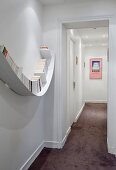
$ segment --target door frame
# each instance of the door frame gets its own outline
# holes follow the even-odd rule
[[[70,114],[71,113],[69,113],[71,108],[70,105],[70,100],[71,96],[70,89],[71,88],[70,85],[71,76],[70,75],[70,67],[68,67],[67,72],[67,95],[68,93],[67,98],[67,114],[68,114],[70,115],[68,115],[70,120],[69,119],[70,125],[71,126],[73,124],[74,120],[74,113],[75,115],[74,108],[74,90],[76,89],[73,88],[74,76],[73,79],[72,86],[73,90],[72,99],[73,107],[72,105],[73,109],[73,111],[72,115],[73,113],[72,118]],[[68,37],[67,48],[68,46],[67,51],[67,66],[71,65],[70,64],[70,58],[71,60],[70,52],[70,44],[72,41],[73,45],[73,54],[74,52],[73,56],[73,60],[72,58],[73,62],[73,69],[74,69],[74,65],[75,61],[74,63],[75,53],[75,43],[76,43],[74,39],[72,37]],[[74,75],[74,70],[73,71],[73,77]]]
[[[57,21],[58,25],[58,36],[57,34],[58,38],[57,40],[58,52],[57,50],[58,57],[56,57],[56,76],[57,76],[58,80],[56,80],[56,86],[57,90],[56,94],[57,98],[56,101],[58,110],[57,111],[57,135],[58,133],[57,139],[59,144],[58,148],[62,148],[62,146],[61,144],[63,140],[66,137],[62,137],[62,130],[63,132],[62,123],[63,106],[62,104],[63,99],[62,82],[62,66],[63,68],[62,61],[62,56],[63,58],[62,53],[63,50],[62,45],[63,45],[62,42],[62,32],[64,24],[77,23],[81,22],[98,21],[102,21],[107,20],[110,24],[111,19],[115,16],[111,15],[103,15],[101,16],[87,17],[71,18],[70,19],[64,18],[63,19],[59,18]],[[108,71],[108,88],[109,86],[109,69]],[[107,106],[109,107],[109,99],[107,102]],[[109,88],[108,90],[108,97],[109,95]],[[109,61],[108,63],[108,68],[109,66]],[[108,126],[108,121],[107,123],[107,128]],[[59,71],[59,74],[57,74],[58,73]]]

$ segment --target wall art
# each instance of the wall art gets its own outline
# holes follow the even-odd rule
[[[102,79],[102,58],[91,58],[90,61],[90,79]]]

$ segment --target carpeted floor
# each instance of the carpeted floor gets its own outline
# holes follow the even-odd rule
[[[45,148],[28,170],[116,170],[116,159],[113,155],[109,154],[108,155],[107,146],[107,142],[106,138],[107,133],[106,120],[106,111],[107,109],[105,104],[86,104],[86,105],[77,123],[73,123],[72,130],[64,147],[62,150],[54,149],[47,149]]]

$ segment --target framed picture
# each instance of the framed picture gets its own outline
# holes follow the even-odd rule
[[[102,79],[102,58],[93,58],[91,59],[90,60],[90,79]]]

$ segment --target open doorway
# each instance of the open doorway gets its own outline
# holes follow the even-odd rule
[[[94,58],[101,59],[101,56],[106,56],[107,70],[109,65],[107,60],[108,50],[108,38],[109,20],[105,19],[106,20],[96,20],[96,18],[94,22],[93,18],[91,21],[85,20],[84,22],[83,20],[78,22],[62,22],[61,33],[61,50],[61,54],[60,65],[62,69],[61,71],[62,73],[60,78],[61,82],[62,90],[61,99],[62,97],[61,104],[61,109],[59,125],[60,125],[60,120],[62,124],[59,133],[61,138],[59,139],[65,141],[70,131],[70,128],[73,122],[76,122],[80,115],[84,106],[85,106],[85,102],[98,102],[98,99],[93,100],[85,99],[85,88],[87,88],[85,82],[85,67],[89,68],[88,75],[88,79],[91,80],[90,75],[90,60],[87,56],[88,59],[86,64],[85,62],[86,62],[85,58],[86,58],[85,52],[87,48],[98,48],[94,46],[100,46],[104,48],[106,48],[106,50],[105,54],[99,54],[101,53],[95,55],[91,53],[91,57]],[[98,43],[98,39],[93,38],[96,45],[94,43],[93,45],[88,42],[88,39],[92,39],[86,35],[88,30],[91,34],[93,30],[93,35],[95,35],[95,31],[101,32],[101,34],[103,41],[107,41],[107,43],[100,40]],[[106,97],[104,100],[103,98],[99,100],[99,104],[101,102],[107,102],[109,105],[109,100],[107,101],[107,86],[108,80],[106,84],[105,82],[106,88],[105,94],[104,96]],[[107,80],[107,74],[109,70],[105,72]],[[102,69],[102,77],[104,73]],[[96,80],[92,80],[93,82],[97,81],[97,78]],[[70,58],[71,55],[75,55],[74,56]],[[102,31],[106,29],[106,32]],[[73,53],[71,49],[71,47],[73,49]],[[88,62],[88,66],[86,65]],[[80,57],[83,56],[85,57]],[[100,67],[101,69],[101,64]],[[71,99],[70,97],[71,94]]]
[[[80,111],[84,104],[87,103],[107,103],[107,91],[108,63],[108,28],[107,26],[105,27],[95,27],[91,28],[73,29],[68,29],[67,32],[67,64],[67,84],[69,84],[67,89],[67,93],[69,93],[68,100],[68,105],[67,103],[68,108],[70,123],[71,126],[73,122],[77,120],[81,111]]]

